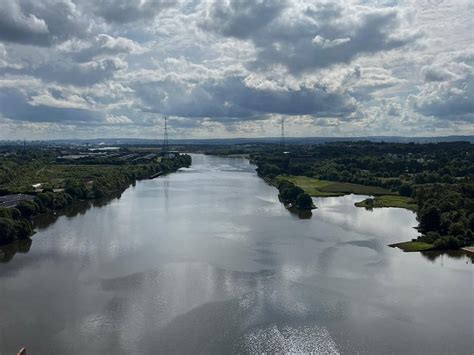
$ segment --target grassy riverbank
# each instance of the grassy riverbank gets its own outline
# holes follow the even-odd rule
[[[375,198],[369,198],[359,202],[356,202],[355,205],[357,207],[363,207],[368,209],[375,208],[384,208],[389,207],[402,208],[414,211],[416,211],[417,207],[416,202],[412,199],[408,197],[401,196],[395,195],[384,195],[380,196],[376,196]]]
[[[403,242],[389,245],[391,247],[398,248],[404,251],[405,252],[417,252],[431,250],[433,249],[433,244],[415,241],[411,241],[407,242]]]
[[[287,180],[302,188],[305,192],[314,197],[321,197],[342,196],[347,194],[370,195],[392,195],[392,192],[383,188],[375,186],[369,186],[350,183],[329,181],[312,178],[304,176],[277,176],[276,181]]]
[[[433,249],[448,250],[474,245],[474,215],[472,207],[474,203],[473,165],[474,147],[470,142],[456,142],[432,144],[355,142],[351,141],[320,144],[299,144],[280,146],[267,144],[238,146],[238,150],[232,150],[227,146],[219,150],[214,147],[208,150],[214,154],[218,151],[250,154],[250,160],[257,165],[257,174],[268,182],[276,186],[283,179],[290,181],[313,197],[341,196],[347,194],[371,195],[375,197],[358,202],[355,206],[369,208],[392,207],[408,209],[416,213],[420,235],[417,241],[433,245]]]

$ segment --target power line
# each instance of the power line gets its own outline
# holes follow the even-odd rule
[[[281,120],[281,130],[280,145],[283,147],[285,143],[285,139],[284,124],[284,117],[282,117]]]
[[[163,152],[168,152],[169,150],[168,132],[167,122],[168,118],[167,116],[164,116],[164,131],[163,148]]]

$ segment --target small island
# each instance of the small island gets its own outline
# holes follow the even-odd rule
[[[279,199],[284,203],[287,208],[295,209],[298,211],[310,211],[316,208],[314,204],[310,195],[306,193],[302,188],[287,180],[278,180]]]

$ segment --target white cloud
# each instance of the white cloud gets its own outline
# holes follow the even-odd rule
[[[106,118],[107,123],[114,124],[127,124],[132,123],[132,120],[127,117],[128,116],[122,115],[118,115],[108,114],[107,113]]]
[[[90,107],[87,102],[81,97],[76,95],[72,95],[66,98],[57,98],[53,97],[49,90],[48,92],[33,96],[29,99],[28,103],[33,106],[46,106],[60,108],[89,109]]]
[[[331,40],[325,38],[319,35],[317,35],[312,39],[312,43],[316,46],[325,49],[339,46],[350,41],[350,38],[339,38]]]

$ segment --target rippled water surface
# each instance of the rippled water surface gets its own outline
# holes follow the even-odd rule
[[[109,354],[270,352],[381,353],[473,353],[473,267],[471,259],[460,253],[448,255],[405,253],[385,245],[417,237],[415,214],[401,209],[378,209],[371,211],[354,207],[361,196],[315,199],[318,208],[310,219],[300,219],[286,210],[278,200],[276,190],[257,177],[252,166],[246,160],[193,155],[193,167],[165,177],[140,182],[109,203],[89,208],[80,204],[52,223],[42,221],[31,245],[24,243],[9,251],[0,267],[0,354],[10,354],[25,345],[32,354]]]

